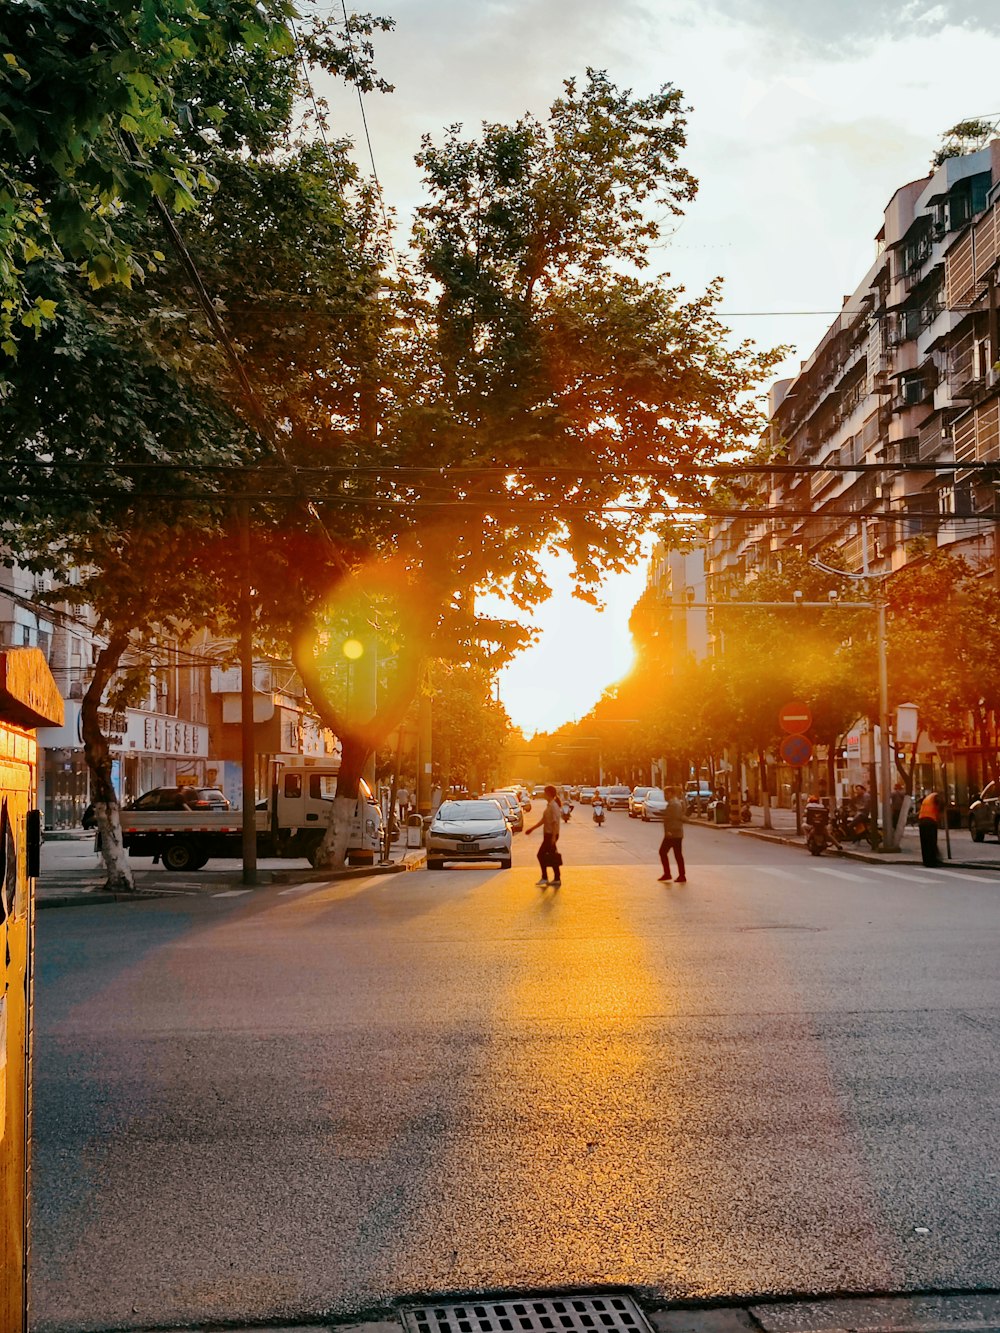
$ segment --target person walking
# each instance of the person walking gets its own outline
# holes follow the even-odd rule
[[[550,866],[555,876],[551,882],[553,887],[561,887],[561,871],[562,857],[558,850],[558,842],[562,812],[556,789],[553,785],[546,785],[544,789],[546,804],[542,817],[533,825],[524,829],[526,835],[543,826],[543,838],[537,854],[540,867],[540,878],[537,883],[538,887],[547,886],[549,882],[547,872]]]
[[[659,855],[663,870],[658,882],[671,882],[669,854],[672,850],[676,860],[678,873],[675,882],[686,883],[686,876],[682,845],[684,833],[684,806],[675,787],[669,787],[665,789],[666,803],[662,816],[663,836],[659,849]]]
[[[942,864],[938,849],[938,829],[944,809],[944,805],[941,795],[936,791],[931,791],[924,798],[919,809],[918,826],[922,860],[925,867],[935,867]]]

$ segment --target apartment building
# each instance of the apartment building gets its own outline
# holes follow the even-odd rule
[[[701,547],[686,551],[672,549],[662,542],[656,542],[648,560],[646,586],[630,615],[630,631],[639,651],[644,655],[656,657],[664,670],[669,671],[672,663],[691,655],[700,662],[712,654],[712,637],[704,605],[706,598],[705,552]]]
[[[242,805],[242,772],[240,762],[240,669],[229,666],[235,646],[200,633],[185,641],[162,637],[127,655],[121,668],[131,678],[127,704],[102,708],[99,718],[113,755],[113,780],[122,802],[154,787],[185,784],[222,786],[235,806]],[[90,776],[85,761],[79,712],[102,641],[90,610],[65,604],[50,606],[37,599],[48,587],[46,579],[16,566],[0,574],[0,648],[31,646],[42,650],[64,701],[64,725],[39,729],[39,800],[47,829],[77,827],[90,798]],[[300,679],[289,664],[263,657],[254,663],[253,678],[257,796],[269,789],[274,763],[293,755],[335,755],[334,738],[322,730],[307,701]]]
[[[765,450],[777,462],[815,465],[812,473],[775,472],[760,479],[758,498],[780,514],[750,512],[714,523],[705,554],[709,596],[723,598],[729,586],[746,581],[790,546],[809,554],[833,546],[852,572],[887,572],[906,564],[910,539],[920,537],[983,559],[997,552],[997,524],[980,516],[996,510],[994,480],[972,471],[942,469],[941,463],[1000,461],[1000,392],[994,367],[1000,361],[996,277],[1000,246],[1000,140],[978,151],[947,160],[926,178],[899,187],[885,209],[874,262],[797,375],[771,387]],[[889,464],[884,472],[841,472],[833,468],[856,463]]]

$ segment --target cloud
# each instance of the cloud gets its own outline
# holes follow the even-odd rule
[[[902,4],[895,0],[720,0],[719,0],[711,0],[704,12],[722,15],[776,34],[789,50],[832,56],[844,55],[883,39],[895,39],[914,34],[925,35],[951,26],[1000,35],[1000,13],[994,0],[912,0]]]

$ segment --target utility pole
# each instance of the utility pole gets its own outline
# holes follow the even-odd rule
[[[242,781],[242,883],[249,886],[257,885],[256,792],[253,682],[253,632],[251,586],[251,533],[249,500],[240,502],[239,522],[240,564],[239,625],[239,652],[241,675],[241,759]]]
[[[366,722],[375,716],[378,706],[378,643],[377,630],[375,624],[370,624],[362,642],[364,650],[357,664],[358,672],[356,707],[356,718]],[[375,772],[376,758],[374,750],[366,760],[362,775],[374,794],[375,788]]]
[[[418,763],[417,786],[417,810],[422,817],[431,814],[432,796],[432,700],[425,679],[419,696],[418,715]]]
[[[881,805],[882,814],[883,846],[884,850],[895,850],[895,843],[891,815],[891,800],[889,728],[886,602],[884,592],[880,591],[876,601],[879,693],[880,763],[882,778]]]

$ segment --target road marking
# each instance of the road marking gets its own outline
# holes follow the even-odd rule
[[[215,898],[227,898],[231,897],[242,896],[253,892],[253,889],[245,888],[219,892],[212,895]]]
[[[775,867],[764,867],[752,865],[745,868],[748,869],[758,869],[769,875],[773,875],[782,878],[791,879],[800,882],[802,877],[801,873]]]
[[[942,876],[946,878],[963,879],[980,884],[992,882],[987,878],[981,875],[970,874],[962,871],[919,866],[914,865],[911,872],[899,869],[883,867],[873,867],[873,873],[885,875],[903,879],[909,882],[928,876]]]
[[[867,877],[856,873],[844,871],[828,867],[814,866],[813,869],[815,873],[828,875],[853,882],[862,883],[867,882]]]
[[[872,873],[903,879],[910,883],[914,878],[914,872],[922,868],[914,866],[912,871],[905,871],[897,868],[879,867],[870,867]]]

